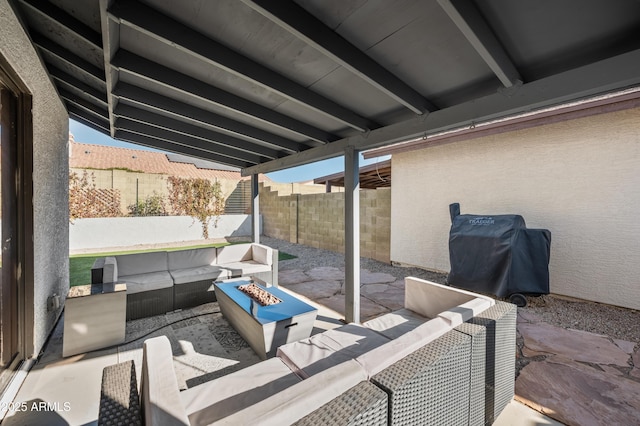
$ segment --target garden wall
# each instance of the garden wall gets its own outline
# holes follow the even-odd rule
[[[263,231],[264,235],[314,247],[344,253],[344,193],[326,193],[304,194],[288,193],[282,194],[276,186],[260,186],[260,209],[263,219]],[[361,256],[390,263],[390,233],[391,191],[389,187],[375,190],[361,190],[360,195],[360,244]]]
[[[200,223],[187,216],[149,216],[145,217],[91,218],[75,220],[69,227],[69,234],[70,252],[84,251],[93,249],[100,250],[108,248],[134,247],[138,245],[172,243],[184,241],[196,241],[201,239],[203,243],[207,242],[202,238],[202,227]],[[215,239],[230,237],[244,236],[251,237],[251,220],[249,215],[224,215],[220,217],[216,228],[210,223],[209,230],[209,239]]]
[[[450,269],[448,243],[450,226],[449,203],[460,202],[462,213],[489,215],[494,214],[522,214],[529,228],[545,228],[551,231],[550,289],[553,293],[632,308],[640,310],[640,222],[637,215],[640,202],[640,108],[626,110],[489,136],[402,153],[394,153],[392,159],[393,181],[393,213],[391,259],[395,262],[446,271]]]

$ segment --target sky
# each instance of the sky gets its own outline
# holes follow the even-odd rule
[[[344,171],[344,157],[337,157],[332,159],[316,162],[308,165],[300,166],[266,174],[273,181],[284,183],[309,181],[316,178]],[[69,130],[74,136],[76,142],[145,150],[149,150],[158,152],[158,150],[138,145],[116,140],[104,134],[71,119],[69,121]],[[360,161],[361,166],[383,161],[389,158],[388,156],[375,159],[364,160],[361,154]]]

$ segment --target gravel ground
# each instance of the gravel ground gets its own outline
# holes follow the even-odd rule
[[[640,346],[640,311],[587,301],[569,299],[559,296],[548,295],[537,297],[528,297],[528,305],[521,310],[533,313],[549,324],[605,335],[612,338],[635,342]],[[291,243],[278,239],[263,237],[262,243],[298,257],[280,262],[280,270],[299,269],[306,270],[323,266],[344,267],[344,254]],[[361,268],[374,272],[380,272],[387,273],[401,279],[407,276],[413,276],[441,283],[446,283],[446,274],[427,271],[419,268],[394,266],[370,259],[361,258]]]

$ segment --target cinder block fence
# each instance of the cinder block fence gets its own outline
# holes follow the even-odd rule
[[[263,218],[263,231],[264,235],[314,247],[344,253],[344,193],[293,193],[295,192],[321,192],[325,188],[298,186],[292,190],[290,185],[271,184],[260,188],[260,211]],[[381,188],[376,190],[361,190],[360,195],[360,244],[361,256],[390,263],[390,240],[391,188]]]

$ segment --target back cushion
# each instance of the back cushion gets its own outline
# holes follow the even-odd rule
[[[249,244],[237,244],[221,247],[217,249],[217,263],[222,264],[243,261],[252,260],[252,244],[248,243]]]
[[[168,271],[167,256],[167,252],[149,252],[147,253],[141,253],[116,256],[118,272],[118,276],[124,276],[142,274],[150,272]]]
[[[169,270],[174,270],[191,268],[208,265],[216,265],[216,247],[210,247],[211,248],[188,249],[190,250],[170,251],[168,253],[168,266]]]
[[[141,403],[145,421],[145,425],[172,425],[189,426],[189,421],[186,412],[181,402],[179,389],[174,369],[171,345],[166,336],[159,336],[145,341],[143,345],[143,364],[141,378]]]

